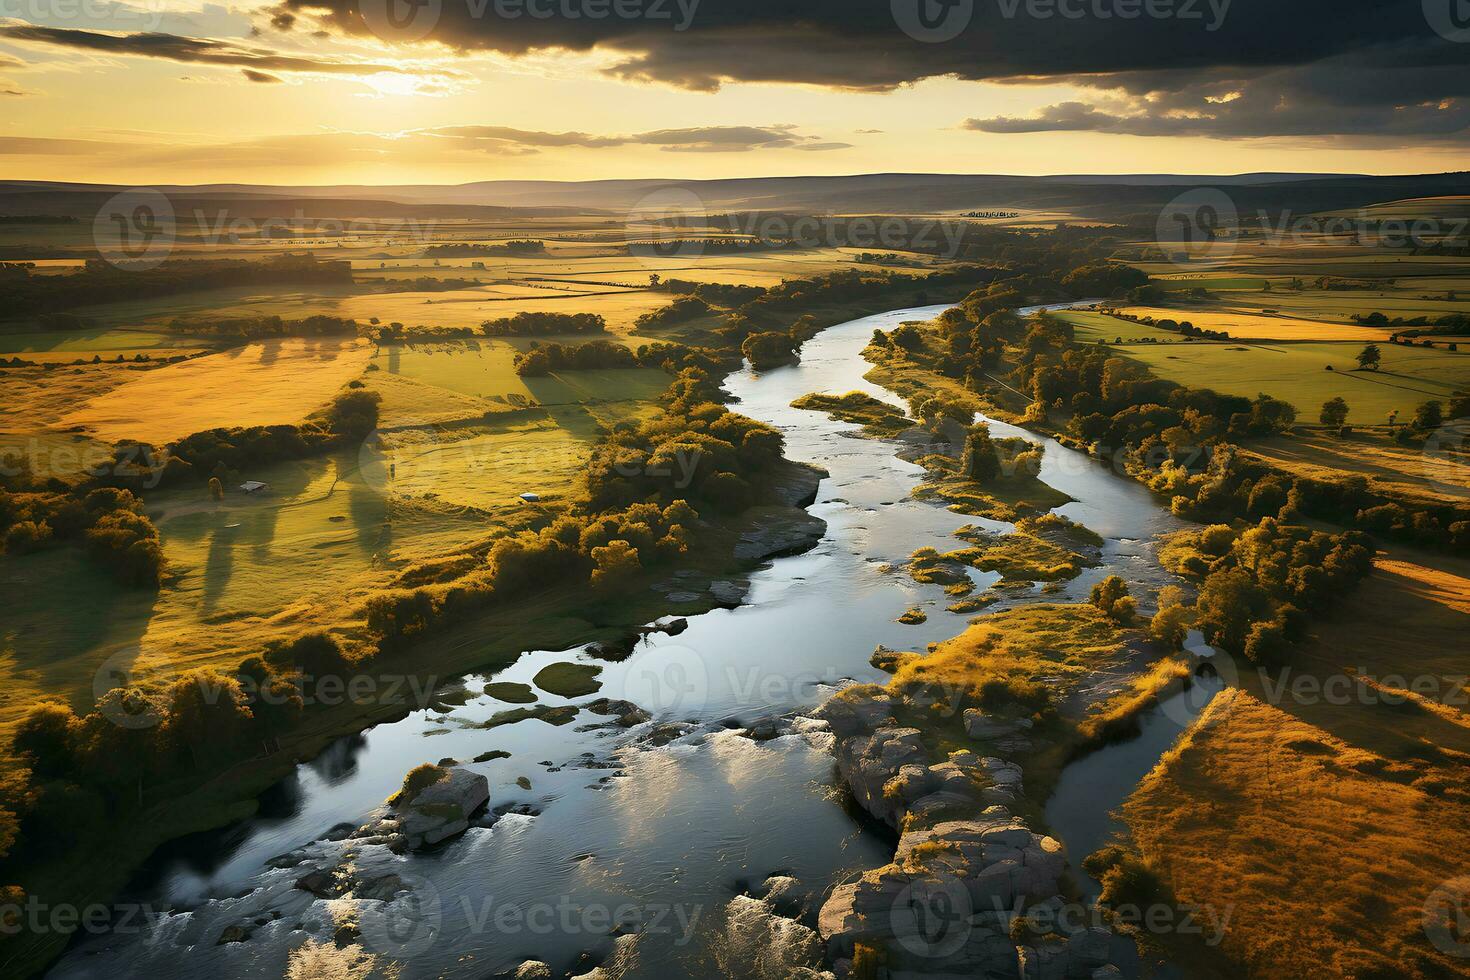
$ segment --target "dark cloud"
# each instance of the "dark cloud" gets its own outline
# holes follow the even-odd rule
[[[1180,121],[1191,109],[1136,105],[1079,112],[1076,107],[1055,106],[1036,120],[980,119],[976,125],[999,133],[1068,127],[1121,132],[1207,131],[1223,133],[1365,132],[1406,104],[1411,110],[1391,131],[1441,133],[1447,118],[1411,107],[1454,97],[1470,73],[1470,45],[1447,42],[1429,26],[1424,3],[1413,0],[1132,0],[962,0],[953,10],[970,15],[951,39],[929,44],[898,28],[896,16],[931,0],[707,0],[641,5],[665,12],[664,19],[559,15],[560,5],[549,5],[550,17],[500,17],[495,0],[474,3],[446,2],[424,39],[468,52],[599,51],[613,55],[612,76],[711,92],[728,82],[800,83],[859,90],[886,90],[934,77],[1023,83],[1083,79],[1101,92],[1129,87],[1174,95],[1198,109],[1197,80],[1231,76],[1251,97],[1241,108],[1215,112],[1221,123]],[[339,33],[372,35],[354,0],[284,0],[280,8]],[[1321,63],[1363,66],[1341,93],[1322,89],[1309,69]],[[1277,83],[1300,87],[1284,93],[1305,108],[1281,112],[1268,87]],[[1406,84],[1389,76],[1406,73],[1422,98],[1405,104],[1388,94]],[[1345,128],[1333,130],[1332,118],[1346,108]],[[1459,0],[1426,0],[1431,6]],[[1082,16],[1062,16],[1061,7]]]
[[[1097,132],[1145,136],[1201,136],[1223,138],[1306,137],[1349,137],[1366,142],[1415,138],[1427,141],[1462,140],[1470,136],[1470,73],[1447,57],[1418,58],[1408,45],[1394,45],[1361,55],[1333,58],[1306,65],[1262,70],[1219,68],[1203,72],[1126,73],[1101,79],[1088,77],[1067,80],[1099,89],[1095,103],[1069,102],[1048,106],[1028,118],[994,117],[965,120],[964,128],[992,133]]]
[[[263,72],[259,72],[251,69],[242,69],[242,73],[246,79],[252,82],[264,84],[282,84],[282,80],[275,76]]]
[[[1419,3],[1354,0],[1167,0],[1176,17],[1034,17],[1031,0],[967,0],[973,15],[952,40],[926,44],[897,27],[894,10],[917,0],[698,0],[690,13],[673,0],[641,8],[662,11],[663,18],[499,16],[495,0],[480,3],[444,2],[428,38],[460,48],[519,54],[538,49],[605,49],[630,54],[620,71],[699,88],[725,80],[810,82],[859,88],[887,87],[944,74],[973,79],[1244,64],[1267,65],[1295,64],[1397,40],[1434,38]],[[319,14],[339,32],[372,35],[354,0],[286,0],[279,9],[307,16]]]
[[[598,135],[579,132],[552,133],[493,126],[469,126],[445,127],[417,131],[416,135],[455,140],[470,147],[497,153],[532,153],[544,148],[574,147],[583,148],[600,148],[634,145],[652,146],[668,152],[743,152],[760,149],[797,148],[801,149],[836,148],[847,145],[812,142],[818,138],[798,135],[790,125],[768,127],[720,126],[657,130],[633,135]]]
[[[388,65],[288,56],[267,49],[245,46],[228,41],[153,33],[109,34],[88,31],[19,25],[0,26],[0,39],[46,44],[94,52],[99,54],[149,57],[179,62],[274,71],[337,74],[370,74],[380,72],[402,73],[408,69]]]

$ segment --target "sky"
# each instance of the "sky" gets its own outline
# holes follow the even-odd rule
[[[1415,173],[1470,169],[1470,28],[1454,17],[1462,0],[1370,0],[464,0],[291,0],[253,5],[200,4],[197,0],[0,0],[0,178],[134,183],[400,184],[505,179],[697,178],[885,172],[1009,173],[1235,173],[1261,171]]]

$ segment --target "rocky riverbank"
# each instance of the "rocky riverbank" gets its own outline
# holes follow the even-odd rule
[[[832,729],[837,769],[860,807],[901,834],[893,861],[833,890],[821,908],[818,930],[836,977],[887,975],[891,977],[954,976],[1034,980],[1122,976],[1110,959],[1115,936],[1098,925],[1068,928],[1057,911],[1069,905],[1066,856],[1060,843],[1029,828],[1014,812],[1022,797],[1023,769],[1014,761],[961,748],[935,763],[919,729],[903,727],[894,719],[895,697],[880,687],[860,686],[838,693],[815,713]],[[998,742],[1020,738],[1024,726],[971,711],[964,723],[992,751]]]

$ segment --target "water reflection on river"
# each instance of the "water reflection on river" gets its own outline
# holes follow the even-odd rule
[[[294,881],[300,870],[267,870],[264,861],[366,816],[418,763],[503,750],[512,757],[473,765],[491,778],[492,804],[525,803],[539,816],[508,815],[490,828],[475,827],[438,853],[403,858],[398,873],[436,901],[438,930],[402,960],[402,977],[490,976],[533,956],[560,971],[610,947],[606,912],[633,904],[663,927],[647,930],[630,976],[720,975],[721,949],[723,907],[742,885],[778,873],[796,876],[813,907],[833,884],[891,857],[891,845],[843,809],[823,739],[792,736],[757,744],[723,727],[818,703],[834,681],[881,677],[867,662],[875,644],[913,650],[961,631],[965,619],[946,612],[943,591],[882,569],[926,545],[954,548],[953,530],[976,521],[906,497],[923,471],[894,457],[894,444],[852,437],[856,427],[788,406],[806,392],[863,390],[893,402],[893,396],[863,381],[861,352],[873,330],[936,315],[943,306],[871,316],[827,330],[805,346],[801,364],[761,374],[738,372],[726,383],[742,412],[781,427],[791,456],[829,470],[812,512],[829,522],[827,537],[809,554],[781,560],[753,575],[747,605],[691,618],[684,634],[650,638],[624,663],[604,665],[602,695],[633,699],[661,720],[696,721],[703,730],[663,748],[649,748],[623,729],[586,726],[608,720],[585,712],[567,727],[531,720],[486,731],[471,726],[510,706],[482,694],[447,715],[425,710],[344,740],[266,796],[257,819],[167,848],[132,888],[137,900],[190,910],[141,935],[102,937],[72,949],[52,976],[281,977],[289,950],[305,940],[302,892],[289,889],[247,942],[216,946],[220,930],[237,921],[252,892]],[[1152,560],[1150,539],[1178,524],[1142,487],[1051,441],[996,423],[996,432],[1048,443],[1041,478],[1076,498],[1060,511],[1106,536],[1105,563],[1047,599],[1082,598],[1093,581],[1114,570],[1147,589],[1165,580]],[[546,664],[587,657],[580,652],[535,651],[493,679],[527,683]],[[495,912],[512,906],[546,913],[509,930]],[[914,604],[927,607],[929,622],[913,628],[893,621]],[[488,678],[470,677],[467,686],[478,693]],[[543,694],[543,704],[572,703]]]

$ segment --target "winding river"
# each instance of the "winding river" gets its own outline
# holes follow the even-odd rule
[[[628,976],[728,976],[748,952],[732,946],[723,919],[731,896],[776,874],[798,880],[788,897],[813,911],[834,884],[889,861],[893,843],[850,811],[835,783],[826,735],[816,732],[754,742],[735,730],[762,719],[813,707],[845,680],[882,680],[868,660],[875,644],[914,650],[962,631],[966,618],[947,613],[944,592],[885,569],[926,544],[952,551],[954,530],[969,522],[1004,528],[908,498],[923,471],[897,458],[893,442],[854,437],[857,427],[789,406],[801,394],[861,390],[899,405],[894,395],[865,381],[861,352],[874,330],[939,314],[939,306],[869,316],[824,331],[805,346],[800,364],[756,375],[745,369],[726,380],[738,410],[782,429],[789,456],[829,470],[811,512],[827,521],[827,534],[814,551],[779,560],[751,575],[745,604],[692,617],[680,636],[652,635],[625,662],[604,664],[599,695],[634,701],[663,722],[690,722],[681,738],[655,748],[643,727],[627,731],[586,710],[564,727],[532,719],[487,730],[473,726],[510,706],[481,692],[489,677],[467,676],[464,704],[421,711],[342,740],[265,796],[258,816],[237,826],[177,843],[157,854],[126,897],[158,911],[145,926],[78,941],[52,971],[51,977],[280,978],[293,947],[332,937],[332,905],[293,887],[302,870],[271,868],[269,859],[361,821],[420,763],[449,757],[466,761],[494,749],[510,755],[471,765],[491,779],[491,806],[504,812],[437,851],[398,859],[394,871],[416,891],[418,909],[410,929],[363,931],[363,946],[402,963],[402,977],[493,976],[531,957],[579,973],[608,953],[615,920],[642,925]],[[1154,561],[1152,539],[1181,525],[1142,488],[1072,449],[994,421],[995,433],[1047,443],[1041,478],[1075,499],[1059,511],[1105,536],[1104,562],[1055,593],[1009,593],[1005,603],[1084,599],[1098,578],[1117,572],[1145,596],[1170,579]],[[1146,718],[1144,739],[1098,752],[1067,769],[1048,814],[1050,829],[1080,858],[1114,829],[1107,815],[1178,734],[1183,707]],[[596,661],[580,651],[530,651],[493,680],[527,682],[548,663]],[[917,604],[930,614],[923,626],[899,625],[895,618]],[[248,940],[219,944],[223,929],[245,923]],[[571,702],[543,694],[546,705]]]

